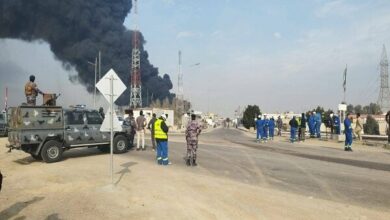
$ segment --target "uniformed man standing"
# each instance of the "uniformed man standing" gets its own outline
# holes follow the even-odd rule
[[[185,134],[186,135],[187,149],[187,160],[186,162],[187,166],[197,166],[196,159],[196,154],[198,146],[198,137],[201,132],[201,126],[196,120],[196,115],[192,113],[191,117],[191,121],[187,126]]]
[[[153,149],[151,150],[155,151],[156,149],[156,144],[154,134],[154,124],[156,120],[157,120],[156,115],[157,114],[153,113],[152,118],[149,122],[147,128],[148,126],[148,128],[151,132],[151,140]]]
[[[124,111],[127,116],[125,119],[125,123],[129,126],[130,126],[130,130],[128,132],[129,138],[129,142],[128,149],[132,148],[134,144],[134,139],[136,131],[136,123],[135,119],[133,115],[133,110],[129,109]]]
[[[44,93],[38,89],[37,85],[35,82],[35,77],[34,75],[30,75],[29,80],[30,81],[26,83],[25,88],[25,92],[27,103],[27,104],[31,106],[35,106],[36,104],[36,98],[38,94],[38,93],[43,95]]]

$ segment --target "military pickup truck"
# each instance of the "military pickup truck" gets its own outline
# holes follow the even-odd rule
[[[10,115],[8,137],[9,144],[6,146],[11,149],[18,149],[30,154],[33,158],[44,161],[48,163],[60,161],[65,150],[83,147],[96,147],[103,152],[109,152],[110,148],[110,132],[101,132],[100,128],[103,120],[98,111],[76,108],[65,109],[61,107],[51,106],[21,106],[10,109]],[[129,137],[131,126],[124,124],[121,132],[115,132],[113,149],[114,153],[127,153],[130,137]]]
[[[8,132],[8,128],[7,115],[5,111],[2,114],[0,111],[0,136],[7,136]]]

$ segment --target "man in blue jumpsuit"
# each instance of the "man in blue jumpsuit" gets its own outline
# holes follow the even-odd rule
[[[263,138],[264,142],[267,142],[268,138],[269,121],[269,120],[266,115],[264,115],[264,119],[262,120],[264,120],[263,129]]]
[[[255,124],[256,126],[256,141],[259,142],[261,141],[262,137],[262,128],[261,115],[258,115],[258,117]]]
[[[319,138],[321,137],[321,129],[320,131],[322,120],[321,113],[316,113],[315,122],[316,137]]]
[[[348,113],[344,121],[345,135],[345,151],[352,151],[352,147],[351,149],[353,137],[352,136],[352,118],[349,113]]]
[[[314,126],[315,124],[314,113],[311,112],[308,120],[309,129],[310,137],[314,137]]]

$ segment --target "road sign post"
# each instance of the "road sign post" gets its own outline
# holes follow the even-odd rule
[[[116,115],[114,107],[114,103],[119,97],[126,89],[126,87],[121,80],[117,75],[113,69],[107,72],[105,76],[95,85],[103,95],[106,100],[109,101],[108,117],[105,118],[100,129],[100,131],[106,132],[110,132],[110,164],[111,184],[113,184],[113,170],[114,168],[113,163],[114,131],[121,131],[122,128]]]
[[[113,123],[114,111],[114,106],[113,95],[114,97],[113,86],[114,78],[111,74],[110,79],[110,110],[111,108],[110,117],[110,159],[111,177],[111,184],[113,184],[113,140],[114,136],[113,133],[114,127]]]

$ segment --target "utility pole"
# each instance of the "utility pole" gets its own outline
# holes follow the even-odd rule
[[[379,95],[377,103],[381,108],[382,112],[386,112],[390,110],[390,93],[388,81],[389,76],[388,73],[388,67],[389,65],[387,57],[386,48],[384,44],[383,47],[380,64],[380,74],[381,82]]]
[[[130,98],[129,107],[131,108],[135,108],[139,107],[142,108],[142,88],[141,77],[140,62],[139,37],[139,33],[137,23],[138,10],[137,5],[137,0],[133,0],[134,2],[134,12],[133,10],[134,15],[135,27],[133,31],[133,43],[132,56],[131,71],[130,94]]]
[[[5,109],[4,109],[7,113],[8,105],[8,87],[6,87],[5,90]]]
[[[95,78],[94,89],[93,102],[93,106],[95,110],[96,108],[96,91],[97,75],[97,64],[98,60],[99,59],[95,58],[95,65],[94,63],[95,71]]]
[[[99,56],[98,54],[99,59],[98,64],[99,62],[98,74],[99,78],[98,78],[100,81],[101,77],[101,52],[99,49]]]
[[[95,62],[93,63],[89,61],[87,61],[87,63],[93,66],[94,66],[94,84],[93,99],[93,106],[95,110],[96,106],[96,95],[97,91],[96,93],[97,76],[98,61],[98,57],[96,57],[95,60]]]
[[[178,79],[177,96],[177,113],[179,114],[183,114],[184,112],[184,92],[183,79],[183,75],[181,69],[182,61],[181,57],[182,55],[180,50],[179,49],[178,56]]]

